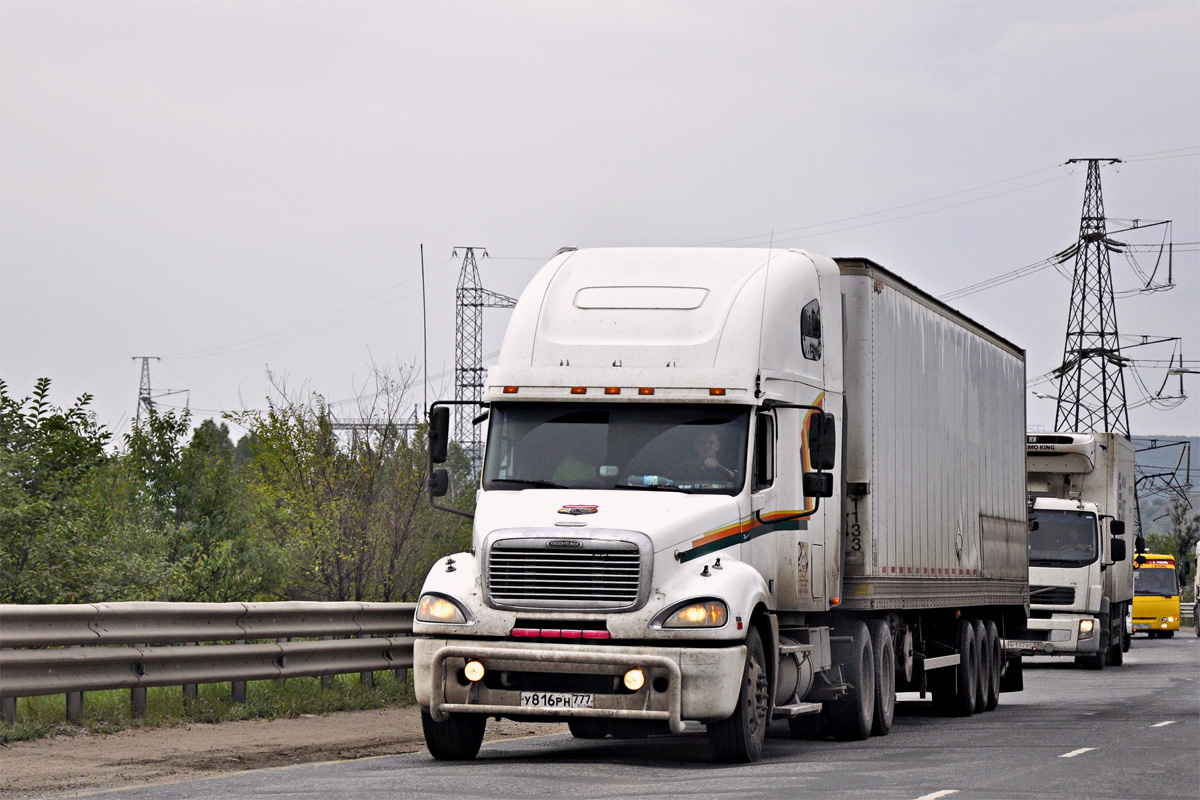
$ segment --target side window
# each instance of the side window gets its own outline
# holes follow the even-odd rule
[[[811,360],[820,360],[822,355],[822,349],[820,311],[819,301],[813,300],[803,307],[801,315],[801,337],[802,351],[804,358]]]
[[[755,447],[754,456],[754,470],[752,491],[757,491],[770,487],[773,483],[775,475],[775,456],[776,446],[774,418],[771,414],[763,413],[756,417]]]

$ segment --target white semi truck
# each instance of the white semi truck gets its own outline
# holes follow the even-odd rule
[[[1137,528],[1133,443],[1126,437],[1113,433],[1030,433],[1027,437],[1027,465],[1031,526],[1029,548],[1031,613],[1026,638],[1010,638],[1005,644],[1009,654],[1073,656],[1078,664],[1094,669],[1121,664],[1131,641],[1124,624],[1134,595],[1133,556]]]
[[[436,561],[424,585],[415,616],[414,680],[428,747],[437,759],[473,758],[489,717],[567,722],[577,738],[637,736],[704,723],[714,759],[747,762],[759,758],[767,725],[784,718],[794,734],[857,739],[889,732],[897,691],[929,691],[941,712],[960,716],[995,708],[1000,691],[1021,689],[1020,659],[1006,659],[1003,637],[1022,636],[1028,611],[1027,514],[1025,499],[1024,351],[867,259],[836,259],[797,250],[695,249],[563,249],[534,277],[515,307],[498,360],[484,380],[486,445],[473,515],[472,548]],[[435,402],[430,411],[430,465],[446,460],[450,406]],[[446,471],[431,470],[431,495],[446,495]]]

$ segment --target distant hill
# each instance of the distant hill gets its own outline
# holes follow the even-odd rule
[[[1176,472],[1176,480],[1182,486],[1188,483],[1188,462],[1183,446],[1163,446],[1175,442],[1191,442],[1191,489],[1187,492],[1194,508],[1200,509],[1200,437],[1162,435],[1158,436],[1132,436],[1137,452],[1136,460],[1139,476],[1158,473]],[[1139,487],[1139,501],[1142,522],[1145,534],[1169,532],[1170,524],[1167,513],[1173,494],[1165,493],[1148,493],[1147,488],[1151,486],[1162,486],[1161,479],[1151,482],[1143,481]],[[1157,448],[1151,449],[1156,444]]]

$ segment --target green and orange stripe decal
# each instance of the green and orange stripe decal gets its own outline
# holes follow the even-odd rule
[[[680,561],[684,562],[781,530],[803,530],[808,527],[805,519],[786,519],[802,512],[794,510],[786,510],[764,514],[762,524],[753,515],[736,523],[708,532],[692,542],[692,548],[680,555]],[[787,520],[780,522],[773,522],[777,519]]]

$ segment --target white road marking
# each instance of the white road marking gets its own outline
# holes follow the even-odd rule
[[[943,790],[925,795],[915,799],[918,800],[933,800],[957,793],[959,790]]]
[[[1058,757],[1062,758],[1071,758],[1084,753],[1094,750],[1096,748],[1082,748],[1063,754]]]
[[[1173,724],[1175,724],[1176,720],[1170,720],[1162,722],[1149,726],[1155,728],[1164,727]]]

